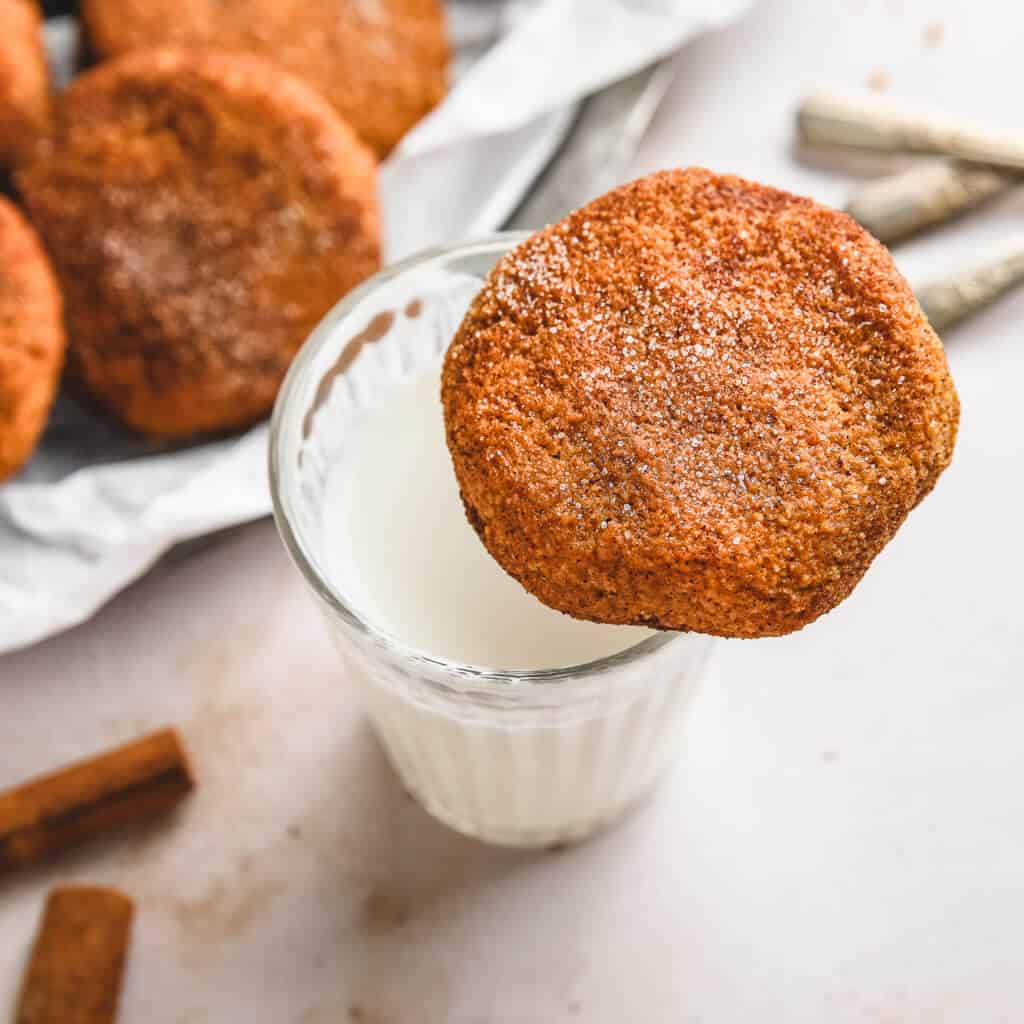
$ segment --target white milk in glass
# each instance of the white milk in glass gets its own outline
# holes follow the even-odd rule
[[[292,403],[279,417],[276,455],[285,520],[315,560],[305,567],[315,586],[343,667],[338,679],[354,687],[404,786],[438,819],[466,834],[506,845],[534,847],[581,838],[614,821],[652,789],[678,750],[687,707],[703,672],[711,641],[695,634],[654,634],[647,629],[580,622],[543,606],[493,561],[465,517],[445,439],[440,393],[440,357],[492,263],[511,243],[501,238],[423,259],[385,275],[347,312],[326,321],[316,344],[297,360]],[[537,677],[522,672],[562,669]]]
[[[491,558],[465,517],[445,439],[440,392],[440,365],[399,383],[380,406],[361,416],[346,444],[346,456],[330,470],[321,520],[329,569],[345,582],[346,597],[363,618],[405,645],[445,659],[488,668],[515,669],[561,668],[588,662],[625,650],[651,633],[648,629],[581,622],[543,606]]]

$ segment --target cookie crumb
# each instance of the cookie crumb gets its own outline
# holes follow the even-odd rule
[[[890,75],[885,71],[881,69],[877,69],[870,74],[866,80],[867,87],[873,91],[880,92],[887,92],[891,83]]]
[[[923,34],[923,42],[925,47],[930,49],[940,46],[944,40],[945,36],[945,25],[941,22],[933,22],[925,27]]]

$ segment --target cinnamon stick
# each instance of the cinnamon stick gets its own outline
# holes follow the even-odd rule
[[[185,753],[174,730],[166,729],[114,750],[70,766],[0,794],[0,874],[36,863],[98,834],[167,811],[194,787]]]
[[[51,891],[24,979],[14,1024],[113,1024],[116,1018],[124,968],[130,940],[133,915],[133,901],[116,890],[99,887],[66,886]]]

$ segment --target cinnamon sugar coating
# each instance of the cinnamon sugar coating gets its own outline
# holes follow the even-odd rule
[[[5,199],[0,198],[0,481],[12,475],[29,459],[43,430],[58,387],[65,350],[61,297],[48,260],[39,241],[18,210]]]
[[[231,0],[82,0],[82,17],[91,49],[102,59],[153,46],[206,47],[258,54],[276,62],[320,91],[378,154],[384,156],[408,129],[440,102],[446,92],[449,49],[441,0]]]
[[[1,0],[0,5],[0,169],[11,169],[25,156],[44,129],[49,111],[49,79],[42,33],[41,13],[36,0]]]
[[[738,637],[777,635],[800,629],[846,597],[913,507],[931,490],[953,453],[960,409],[941,344],[885,248],[845,215],[782,191],[701,169],[659,173],[617,189],[527,240],[498,264],[472,305],[447,355],[442,378],[447,437],[469,519],[496,560],[542,602],[578,618]]]
[[[70,336],[69,367],[76,383],[121,422],[147,435],[172,438],[243,427],[268,413],[293,355],[314,326],[341,297],[380,266],[374,157],[324,99],[277,67],[251,56],[150,50],[113,61],[76,80],[57,102],[52,130],[18,178],[26,203],[53,259],[64,292]]]

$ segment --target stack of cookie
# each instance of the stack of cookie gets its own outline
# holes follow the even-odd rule
[[[131,430],[156,438],[181,439],[245,427],[267,415],[292,357],[312,328],[338,299],[377,269],[381,259],[375,164],[444,94],[448,51],[440,0],[244,0],[228,5],[208,0],[87,0],[81,13],[87,54],[98,63],[50,103],[38,11],[33,0],[5,0],[0,6],[0,168],[8,172],[42,243],[15,208],[0,202],[0,479],[14,473],[31,454],[45,423],[66,355],[68,383],[78,395]]]

